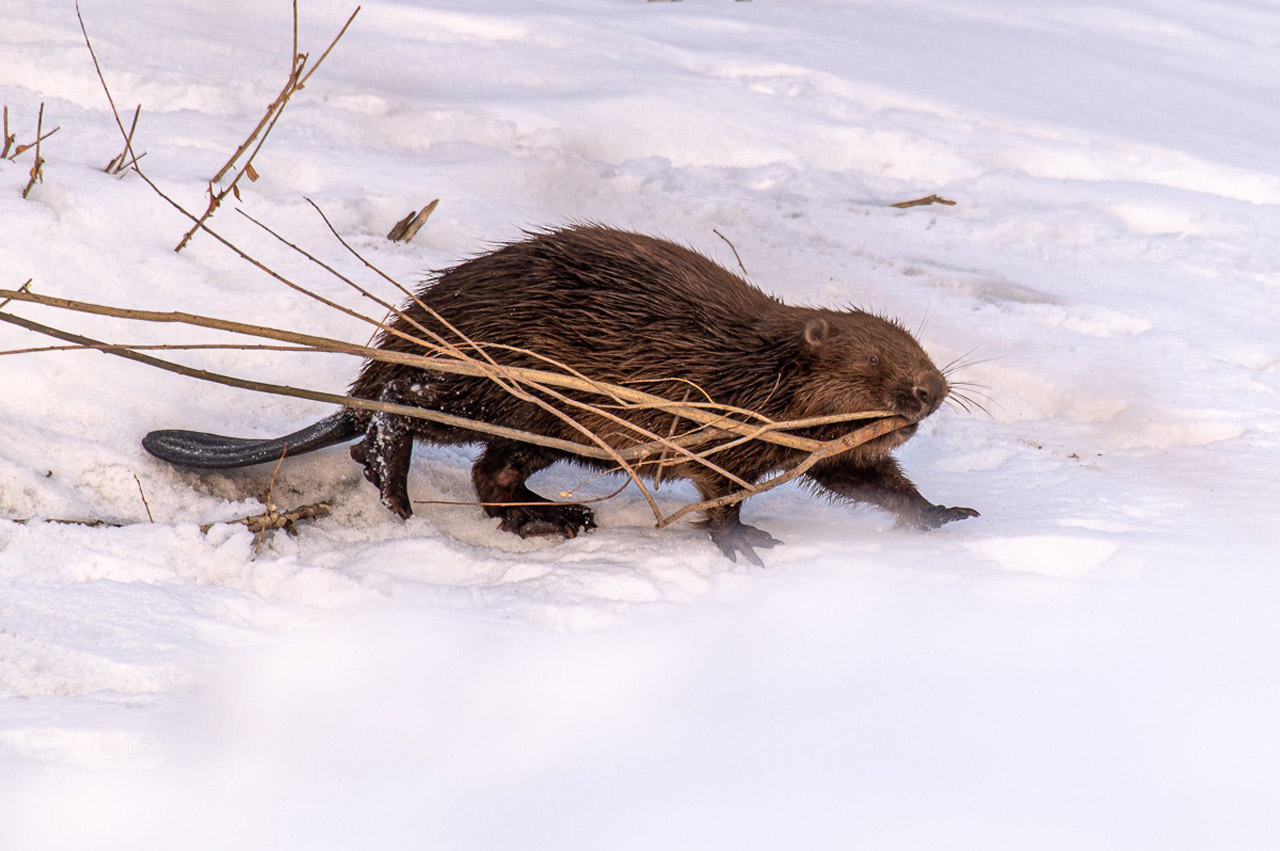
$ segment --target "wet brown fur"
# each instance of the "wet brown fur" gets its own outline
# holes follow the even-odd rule
[[[705,257],[661,239],[595,226],[577,226],[530,236],[442,272],[416,296],[472,340],[483,341],[491,358],[512,366],[546,368],[546,363],[502,347],[525,349],[550,357],[589,377],[680,400],[698,400],[703,390],[718,402],[756,411],[778,420],[865,410],[891,410],[917,421],[935,411],[950,390],[944,378],[912,336],[897,323],[860,311],[838,311],[785,305]],[[505,529],[520,534],[574,535],[595,527],[591,512],[582,506],[548,503],[524,485],[527,477],[560,459],[605,468],[607,463],[415,419],[350,413],[366,437],[351,450],[392,511],[408,517],[407,473],[413,440],[444,444],[480,443],[486,447],[473,467],[473,481],[482,503],[544,502],[532,507],[486,507]],[[369,360],[351,387],[354,396],[419,405],[482,421],[579,442],[584,437],[550,413],[513,396],[486,379],[432,373]],[[970,509],[941,507],[923,499],[888,452],[911,436],[913,426],[857,448],[812,469],[805,477],[816,490],[874,504],[894,513],[903,525],[929,528],[977,514]],[[741,523],[738,504],[708,511],[702,524],[726,555],[759,561],[753,548],[779,543],[767,533]],[[716,455],[715,461],[747,482],[798,462],[795,451],[754,440]],[[715,498],[737,489],[731,482],[697,464],[684,464],[662,475],[691,479],[705,499]],[[456,342],[462,342],[413,301],[392,326],[410,336],[421,336],[418,324]],[[668,434],[672,417],[648,409],[627,416],[657,434]],[[583,424],[602,436],[617,435],[620,427],[603,419],[575,413]],[[388,350],[417,352],[415,344],[385,332],[377,344]],[[813,431],[812,436],[828,438],[851,428],[846,424]]]

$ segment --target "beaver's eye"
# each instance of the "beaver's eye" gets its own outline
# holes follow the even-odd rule
[[[867,363],[873,366],[879,365],[880,359],[877,354],[872,353],[867,356]]]

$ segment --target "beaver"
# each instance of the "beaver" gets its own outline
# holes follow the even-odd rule
[[[693,387],[718,403],[756,412],[779,421],[861,411],[892,411],[912,424],[816,464],[803,477],[819,493],[878,506],[896,515],[899,524],[923,530],[979,514],[971,508],[941,506],[924,499],[891,455],[952,392],[948,382],[910,333],[895,321],[858,310],[842,311],[787,305],[697,252],[662,239],[592,224],[534,233],[433,275],[379,336],[376,346],[390,351],[422,354],[414,339],[428,330],[453,343],[481,341],[486,355],[507,366],[547,369],[543,354],[581,375],[683,401]],[[584,505],[550,501],[526,487],[527,478],[561,459],[610,469],[610,462],[417,418],[346,408],[298,432],[270,440],[248,440],[188,431],[151,431],[142,442],[150,453],[171,463],[202,468],[229,468],[275,460],[364,436],[351,450],[386,507],[404,519],[412,515],[407,479],[413,442],[483,445],[471,471],[474,488],[487,513],[508,533],[572,537],[595,528],[594,513]],[[405,404],[581,443],[587,438],[554,414],[484,378],[424,371],[418,367],[369,359],[350,387],[354,397]],[[700,524],[727,558],[762,563],[755,550],[782,543],[767,532],[740,522],[740,502],[706,509]],[[740,443],[714,455],[717,465],[749,483],[799,462],[803,452],[759,440]],[[734,482],[694,461],[665,468],[662,477],[690,479],[706,501],[737,490]],[[655,434],[673,434],[672,414],[648,409],[627,412],[628,419]],[[617,434],[618,427],[601,416],[574,414],[597,435]],[[831,439],[860,422],[809,428],[807,436]]]

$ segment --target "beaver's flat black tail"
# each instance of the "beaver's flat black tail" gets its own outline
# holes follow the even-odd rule
[[[163,430],[150,432],[142,440],[143,447],[151,454],[170,463],[199,468],[223,469],[277,461],[284,455],[298,455],[349,440],[361,434],[363,430],[349,412],[344,410],[289,435],[271,439],[244,439],[184,430]]]

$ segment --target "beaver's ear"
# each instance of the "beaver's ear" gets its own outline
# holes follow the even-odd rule
[[[811,348],[817,348],[827,341],[830,331],[830,326],[826,319],[820,317],[808,320],[806,323],[803,332],[803,337],[806,344]]]

